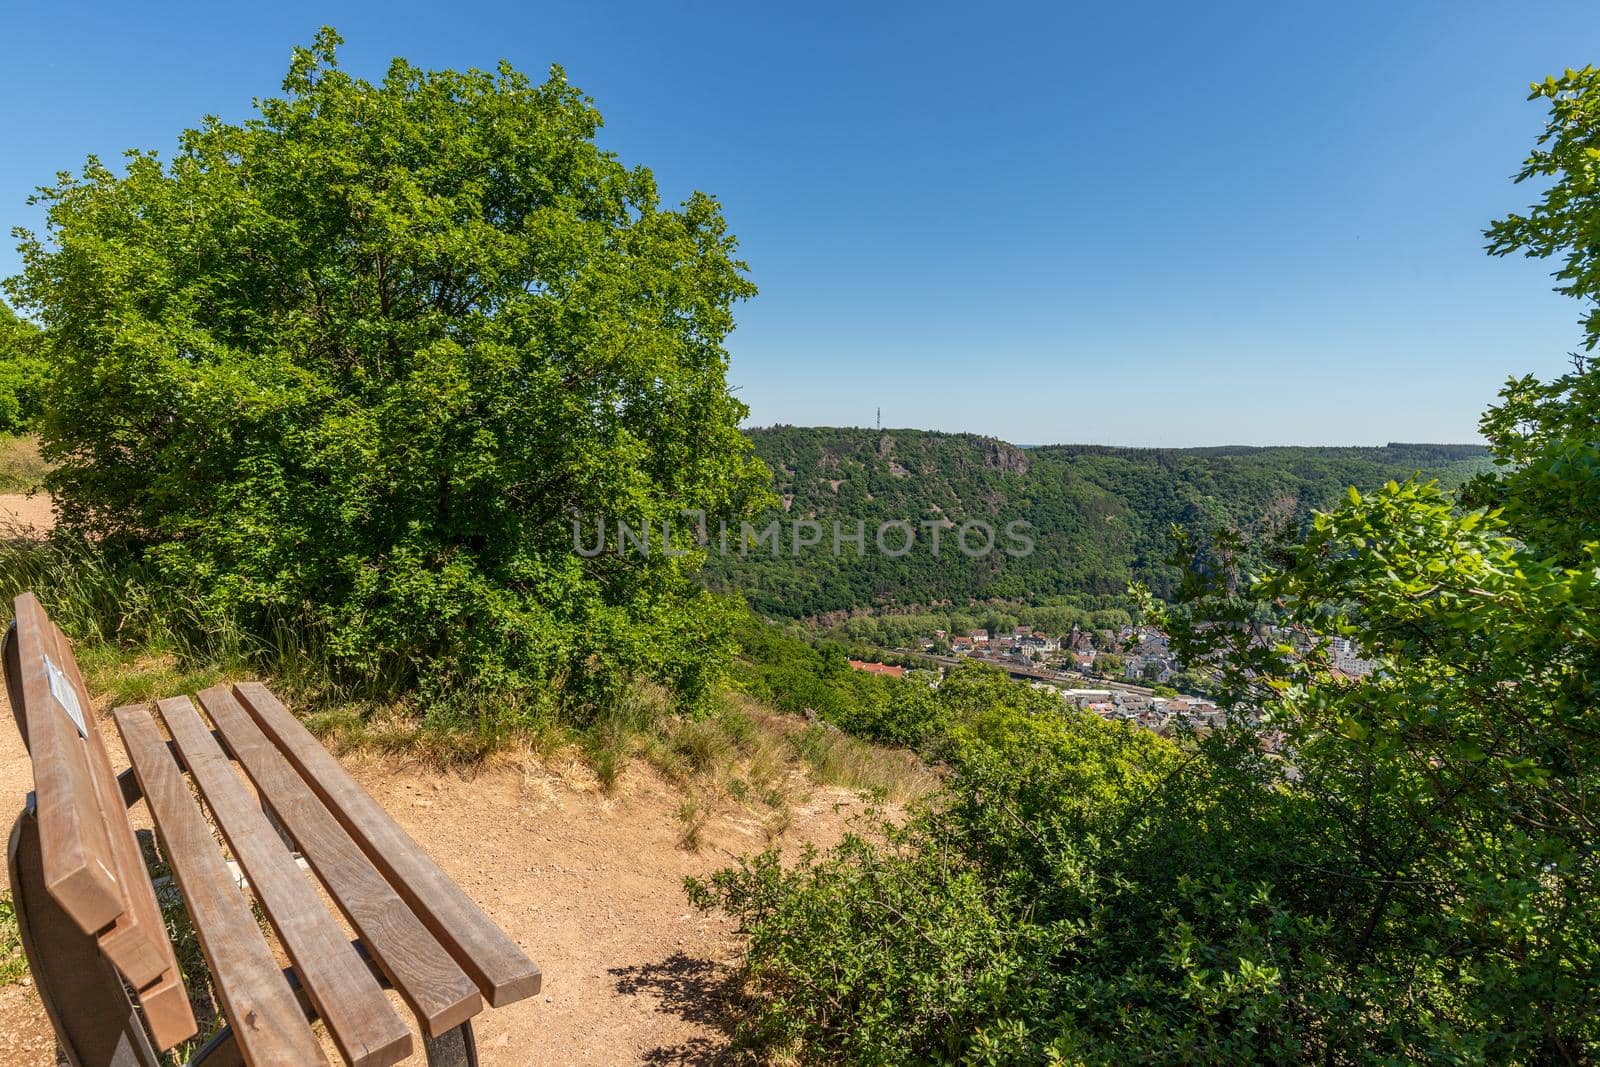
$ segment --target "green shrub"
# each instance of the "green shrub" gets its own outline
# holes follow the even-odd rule
[[[261,100],[257,117],[237,126],[213,119],[183,134],[172,161],[132,151],[121,175],[96,161],[42,191],[49,228],[23,240],[24,271],[8,288],[45,326],[41,347],[57,369],[43,431],[64,537],[96,541],[109,557],[146,565],[162,586],[262,637],[283,626],[316,633],[321,650],[339,669],[455,697],[439,714],[454,717],[499,706],[499,694],[558,685],[575,693],[609,689],[628,672],[660,676],[689,698],[704,692],[725,661],[728,611],[693,583],[703,553],[673,556],[658,550],[663,523],[684,546],[695,525],[681,508],[734,519],[765,499],[765,474],[736,428],[745,411],[725,382],[732,303],[753,293],[714,199],[696,193],[676,211],[661,208],[650,171],[626,167],[593,143],[601,116],[557,68],[538,86],[505,64],[493,72],[422,71],[398,59],[375,85],[339,69],[332,30],[311,48],[296,50],[281,99]],[[657,551],[584,558],[574,550],[574,515],[652,528]]]
[[[1039,946],[1022,942],[1040,932],[1014,925],[971,871],[949,867],[934,850],[881,848],[853,835],[822,859],[809,850],[787,871],[771,851],[714,876],[710,882],[688,881],[691,900],[703,907],[721,906],[735,914],[750,933],[748,978],[762,1005],[740,1033],[744,1043],[768,1053],[800,1053],[805,1062],[865,1063],[959,1061],[1032,959],[1040,957]]]
[[[18,981],[28,974],[28,964],[22,948],[20,932],[13,903],[8,897],[0,897],[0,988]]]
[[[687,887],[696,905],[733,913],[749,936],[745,974],[752,1007],[742,1024],[741,1041],[764,1055],[785,1054],[806,1062],[890,1063],[1235,1062],[1293,1060],[1302,1050],[1303,1033],[1284,978],[1296,951],[1315,941],[1319,928],[1297,918],[1262,889],[1241,880],[1195,880],[1223,843],[1189,812],[1187,841],[1166,835],[1172,824],[1145,817],[1156,787],[1184,766],[1176,747],[1147,733],[1080,713],[1048,715],[996,709],[958,730],[955,772],[944,795],[905,828],[886,827],[879,842],[853,836],[824,856],[808,852],[787,869],[771,851]],[[1184,877],[1153,858],[1155,840],[1191,859]]]
[[[9,306],[0,301],[0,432],[17,433],[31,429],[41,414],[44,390],[48,376],[48,363],[41,357],[38,328],[31,323],[16,316]]]
[[[814,644],[749,615],[737,630],[740,653],[734,678],[748,694],[783,711],[812,716],[859,737],[880,743],[931,751],[945,734],[944,707],[928,684],[935,676],[927,672],[914,672],[898,679],[852,670],[844,648],[826,641]]]

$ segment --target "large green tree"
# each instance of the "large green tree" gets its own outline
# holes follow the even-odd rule
[[[538,85],[504,63],[495,71],[424,71],[400,59],[374,84],[339,68],[336,33],[323,29],[312,47],[295,50],[281,98],[258,100],[256,116],[237,125],[210,118],[182,135],[172,159],[133,150],[121,174],[95,160],[38,193],[49,213],[44,235],[23,234],[24,271],[8,288],[46,327],[45,349],[58,368],[43,434],[64,532],[130,554],[213,612],[262,630],[280,623],[313,628],[337,663],[370,674],[487,694],[603,682],[626,670],[650,671],[696,691],[719,662],[722,609],[691,581],[702,556],[659,552],[662,523],[673,525],[682,547],[693,524],[679,509],[735,518],[763,499],[763,471],[736,430],[745,410],[725,384],[732,304],[754,292],[716,202],[697,192],[677,209],[662,208],[652,174],[596,147],[599,112],[556,68]],[[584,558],[574,551],[573,514],[652,526],[656,551]]]

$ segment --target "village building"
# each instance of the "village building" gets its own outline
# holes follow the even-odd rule
[[[899,678],[905,676],[905,667],[855,659],[848,659],[849,666],[853,669],[869,673]]]

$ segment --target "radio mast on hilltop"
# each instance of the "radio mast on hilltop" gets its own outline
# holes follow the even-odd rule
[[[881,431],[881,406],[876,409],[876,427],[878,431]]]

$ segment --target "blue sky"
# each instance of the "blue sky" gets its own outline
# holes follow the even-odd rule
[[[755,423],[870,425],[881,405],[884,424],[991,434],[1014,441],[1166,445],[1476,440],[1477,417],[1509,373],[1559,374],[1579,336],[1576,304],[1550,293],[1549,263],[1484,257],[1481,227],[1534,195],[1509,181],[1542,125],[1542,108],[1525,100],[1528,81],[1600,58],[1600,5],[1588,3],[1145,3],[1056,5],[359,3],[221,5],[46,3],[8,2],[0,44],[0,222],[36,225],[26,193],[92,151],[109,158],[131,146],[171,151],[178,131],[208,112],[242,119],[253,97],[277,92],[291,49],[327,22],[345,35],[344,66],[376,78],[394,54],[428,67],[491,66],[502,57],[533,74],[558,61],[606,115],[603,145],[653,169],[669,200],[698,188],[719,196],[762,293],[740,309],[731,376]],[[6,241],[0,274],[18,266]]]

